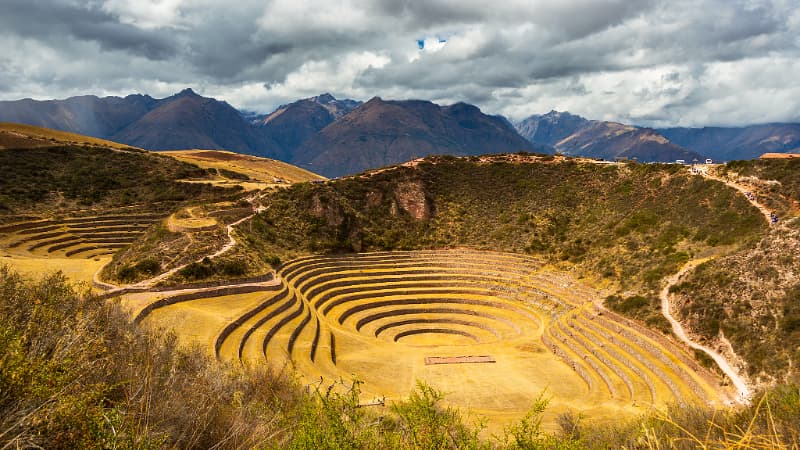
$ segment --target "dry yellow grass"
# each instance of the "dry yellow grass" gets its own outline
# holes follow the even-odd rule
[[[130,149],[132,146],[121,144],[115,142],[73,133],[29,125],[4,122],[0,122],[0,148],[4,148],[20,146],[25,147],[35,147],[50,146],[56,144],[77,144],[82,145],[86,144],[118,149]],[[17,145],[8,145],[4,143],[5,139],[15,143]],[[27,145],[23,144],[27,141]]]
[[[173,157],[179,160],[197,165],[203,168],[226,169],[247,175],[253,180],[270,185],[316,180],[324,180],[325,178],[308,171],[284,162],[271,159],[218,150],[180,150],[174,151],[159,152]],[[239,184],[248,184],[233,180],[228,181]],[[275,182],[281,180],[279,184]]]
[[[760,156],[760,159],[783,159],[796,158],[800,158],[800,153],[765,153]]]
[[[270,294],[262,292],[224,296],[178,303],[157,310],[142,322],[147,326],[175,330],[182,345],[200,345],[209,350],[209,354],[213,354],[213,342],[219,332],[230,322],[247,310],[257,304]],[[146,306],[154,301],[169,295],[169,293],[139,293],[123,296],[120,304],[134,316]]]
[[[543,390],[552,398],[545,422],[554,426],[556,416],[565,411],[579,412],[594,422],[612,421],[678,400],[718,403],[725,394],[718,385],[709,384],[710,374],[696,375],[680,349],[599,313],[595,305],[600,293],[533,258],[499,253],[458,250],[367,254],[356,256],[302,258],[284,265],[279,274],[284,287],[268,305],[244,299],[234,314],[229,302],[213,299],[155,309],[148,320],[174,328],[178,334],[186,334],[187,341],[212,346],[220,336],[214,334],[248,311],[255,311],[221,342],[220,358],[238,362],[240,345],[242,363],[292,367],[309,383],[356,378],[363,381],[363,401],[384,396],[389,402],[404,398],[419,379],[447,393],[447,403],[465,408],[487,419],[490,431],[500,432],[504,423],[521,418]],[[496,363],[425,365],[426,356],[491,355]],[[553,354],[554,345],[566,359]]]
[[[110,261],[111,257],[106,256],[89,259],[26,256],[17,254],[4,254],[0,259],[0,263],[4,263],[13,268],[21,274],[31,279],[40,279],[43,275],[57,271],[61,271],[71,281],[91,285],[93,276],[103,265]]]
[[[216,226],[218,222],[214,217],[207,216],[201,207],[189,207],[181,210],[169,216],[166,223],[169,230],[174,232],[193,231],[205,229]]]

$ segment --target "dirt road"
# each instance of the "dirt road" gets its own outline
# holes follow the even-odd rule
[[[715,361],[722,371],[732,382],[738,393],[737,401],[740,403],[748,403],[752,395],[752,391],[747,380],[739,374],[725,358],[717,352],[694,341],[688,337],[682,325],[671,314],[670,294],[669,289],[678,282],[683,275],[709,259],[705,258],[690,261],[676,274],[667,279],[667,283],[660,293],[660,297],[663,315],[669,321],[676,336],[689,346],[694,349],[704,352]]]

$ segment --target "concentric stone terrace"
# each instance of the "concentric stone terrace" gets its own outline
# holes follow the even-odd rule
[[[237,306],[229,302],[234,313],[209,342],[219,358],[255,364],[291,365],[310,380],[358,377],[365,382],[365,390],[376,395],[402,396],[421,378],[447,391],[451,401],[486,411],[522,411],[545,388],[562,407],[602,410],[639,407],[675,401],[713,403],[723,398],[716,380],[667,339],[595,306],[598,294],[563,273],[547,269],[540,260],[522,255],[465,250],[450,250],[305,257],[286,263],[278,272],[279,285]],[[152,316],[173,307],[168,305],[148,312]],[[426,358],[440,363],[425,365]]]
[[[150,225],[164,216],[159,214],[126,212],[113,214],[93,216],[27,220],[0,226],[0,244],[6,251],[33,256],[80,258],[89,258],[112,254],[122,248],[126,247],[143,234]]]

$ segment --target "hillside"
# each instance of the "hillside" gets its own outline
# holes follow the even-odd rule
[[[3,214],[46,213],[91,208],[111,208],[137,204],[150,208],[155,204],[206,199],[210,199],[230,191],[200,183],[184,183],[177,180],[190,178],[211,180],[210,174],[196,166],[180,162],[172,158],[136,149],[120,150],[101,147],[70,145],[58,145],[48,147],[0,150],[0,167],[4,168],[5,174],[0,181],[0,210]]]
[[[558,151],[566,155],[613,160],[617,158],[634,159],[644,162],[670,162],[680,159],[688,161],[705,159],[701,154],[682,148],[651,129],[635,127],[614,122],[590,120],[564,112],[552,111],[548,114],[531,116],[516,125],[521,135],[533,143],[551,145]]]
[[[302,251],[315,253],[402,249],[467,247],[544,255],[552,262],[579,266],[583,273],[653,296],[663,276],[675,272],[684,261],[715,246],[740,244],[764,232],[760,213],[732,190],[722,184],[691,176],[677,165],[601,165],[562,158],[513,156],[476,158],[429,158],[416,164],[319,185],[300,184],[271,195],[266,201],[272,206],[254,221],[251,238],[261,251],[285,258]],[[652,306],[651,319],[659,322],[657,299],[652,297],[646,303]]]
[[[92,137],[80,134],[67,132],[53,129],[15,123],[0,122],[0,149],[7,148],[28,148],[47,147],[55,145],[89,145],[117,149],[124,149],[131,150],[130,146],[107,140]]]
[[[748,188],[756,198],[778,214],[779,221],[766,236],[738,251],[707,262],[689,275],[674,289],[681,306],[681,317],[705,341],[730,353],[730,348],[743,362],[743,370],[757,382],[768,384],[778,381],[797,379],[800,362],[800,278],[800,218],[800,159],[771,159],[770,160],[734,161],[720,168],[720,175]]]
[[[254,181],[271,185],[325,179],[311,172],[281,161],[220,150],[177,150],[175,151],[164,151],[160,153],[188,163],[194,164],[202,168],[220,170],[220,175],[231,180]],[[243,174],[248,179],[242,179]]]
[[[520,151],[533,151],[535,147],[520,137],[503,119],[485,115],[476,107],[462,103],[449,106],[441,106],[425,101],[385,101],[376,97],[357,108],[325,128],[298,148],[292,163],[329,177],[357,173],[370,168],[376,168],[434,154],[471,155]]]
[[[670,128],[656,130],[676,144],[708,156],[716,160],[725,161],[757,158],[763,153],[773,152],[778,153],[787,153],[796,152],[800,147],[800,124],[766,124],[740,127]]]

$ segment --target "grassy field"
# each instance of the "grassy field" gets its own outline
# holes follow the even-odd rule
[[[0,259],[0,264],[7,264],[12,267],[22,275],[29,279],[36,280],[50,273],[61,271],[67,279],[73,282],[89,286],[92,284],[93,275],[104,265],[110,261],[110,256],[100,256],[88,259],[25,256],[4,254]]]
[[[713,375],[701,368],[679,346],[597,306],[602,293],[549,266],[540,258],[463,249],[448,251],[394,252],[303,258],[288,262],[278,272],[281,287],[273,292],[189,300],[151,310],[144,321],[152,326],[174,329],[183,342],[199,344],[225,361],[240,361],[247,365],[294,368],[306,383],[329,383],[353,377],[363,381],[361,399],[386,398],[389,404],[403,400],[420,380],[448,394],[446,404],[461,407],[487,419],[491,432],[500,432],[504,424],[521,419],[544,390],[552,397],[545,421],[552,430],[559,415],[570,412],[582,414],[593,423],[628,417],[671,403],[721,405],[730,394]],[[495,363],[426,365],[425,357],[491,355]],[[128,295],[122,303],[135,313],[160,297],[152,294]]]
[[[7,148],[25,148],[48,147],[55,145],[89,145],[107,148],[131,150],[136,148],[127,145],[83,135],[30,125],[4,122],[0,122],[0,149]]]
[[[315,180],[324,180],[324,178],[313,173],[281,161],[219,150],[181,150],[160,152],[181,161],[193,164],[206,169],[218,170],[218,173],[224,182],[231,184],[241,184],[247,189],[260,188],[276,186],[284,186],[292,183]],[[238,174],[244,175],[249,179],[242,179]]]

